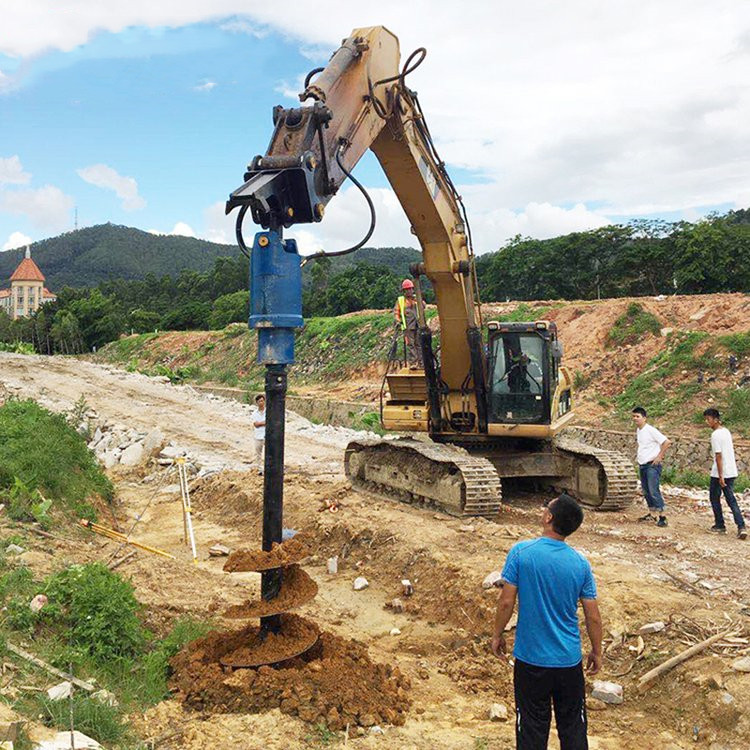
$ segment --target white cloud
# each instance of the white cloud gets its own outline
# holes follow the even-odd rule
[[[162,0],[158,3],[141,0],[118,4],[81,0],[62,11],[58,0],[26,0],[4,17],[0,53],[28,58],[50,49],[72,50],[100,30],[118,32],[129,26],[172,27],[215,20],[228,31],[253,34],[272,29],[295,41],[302,53],[324,61],[353,27],[382,23],[399,35],[402,55],[423,44],[429,51],[426,61],[409,79],[409,86],[418,90],[440,150],[450,168],[462,167],[479,173],[484,183],[464,190],[470,215],[483,246],[494,247],[516,230],[560,232],[604,217],[658,211],[682,211],[720,204],[747,205],[750,164],[746,130],[750,117],[750,89],[747,85],[747,54],[750,49],[750,3],[740,0],[688,3],[672,0],[655,3],[596,3],[590,0],[551,3],[547,0],[512,3],[478,0],[458,8],[452,0],[406,3],[401,0],[383,0],[370,6],[338,0],[320,0],[313,14],[302,0],[288,0],[282,15],[277,4],[243,0]],[[326,227],[335,220],[327,218],[322,227],[305,228],[311,243],[338,240],[338,229]],[[278,84],[281,94],[295,98],[299,87],[287,81]],[[329,204],[331,216],[343,195]]]
[[[177,222],[173,228],[168,234],[171,235],[175,235],[191,237],[196,237],[196,233],[187,223],[183,222]]]
[[[6,251],[20,248],[32,243],[32,239],[28,236],[19,231],[13,231],[10,235],[2,247],[2,251]]]
[[[209,92],[218,85],[217,82],[210,80],[206,80],[203,82],[193,87],[195,91],[204,92]]]
[[[267,27],[263,27],[244,18],[234,18],[219,25],[222,30],[234,33],[240,33],[249,35],[259,39],[265,38],[271,32]]]
[[[236,245],[235,230],[236,211],[228,217],[225,213],[225,201],[219,201],[206,208],[203,215],[205,229],[202,238],[216,243]],[[252,234],[252,221],[248,218],[245,225],[246,242],[250,242],[247,238]]]
[[[111,190],[122,200],[122,208],[127,211],[139,210],[145,207],[146,201],[139,195],[137,182],[134,178],[122,176],[110,166],[103,164],[98,164],[85,167],[77,170],[78,175],[85,181],[99,188]]]
[[[31,179],[31,174],[24,171],[19,157],[16,155],[8,158],[0,158],[0,185],[7,184],[28,184]]]
[[[37,189],[28,189],[8,191],[0,191],[0,210],[13,214],[27,216],[34,225],[43,229],[51,231],[61,231],[70,228],[71,212],[74,206],[73,198],[65,194],[57,187],[50,185]]]

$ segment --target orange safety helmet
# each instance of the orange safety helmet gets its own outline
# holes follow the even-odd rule
[[[406,279],[402,282],[401,286],[402,290],[412,289],[414,288],[414,284],[410,279]]]

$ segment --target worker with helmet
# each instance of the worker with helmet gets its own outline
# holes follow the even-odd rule
[[[405,279],[401,286],[403,294],[399,296],[393,310],[396,325],[403,333],[406,352],[406,357],[409,367],[414,370],[423,368],[422,355],[417,336],[419,324],[419,319],[414,284],[411,279]],[[425,304],[422,302],[423,310]]]

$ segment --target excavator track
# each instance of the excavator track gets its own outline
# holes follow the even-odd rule
[[[352,441],[347,447],[345,454],[345,471],[353,486],[385,498],[437,508],[452,515],[494,517],[500,511],[502,496],[500,477],[490,461],[479,456],[473,456],[461,447],[408,439],[390,440]]]
[[[622,510],[632,503],[637,494],[637,482],[633,463],[625,456],[617,452],[598,448],[577,440],[565,437],[556,437],[553,443],[554,449],[569,457],[576,463],[586,462],[591,464],[596,463],[599,467],[599,480],[602,485],[598,493],[575,492],[575,488],[567,488],[585,505],[604,511]]]

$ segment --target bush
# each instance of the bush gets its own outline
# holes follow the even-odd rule
[[[662,326],[656,316],[644,310],[640,304],[634,302],[629,305],[625,313],[617,318],[607,337],[607,343],[611,346],[618,346],[637,343],[647,332],[658,336]]]
[[[17,507],[29,507],[31,514],[36,518],[31,506],[38,502],[40,493],[61,507],[68,507],[78,515],[92,516],[93,510],[87,501],[93,494],[110,500],[114,493],[113,486],[100,467],[81,436],[67,422],[63,415],[53,414],[32,401],[9,401],[0,407],[0,495],[5,503],[12,492],[18,496]],[[23,500],[23,494],[30,496]]]
[[[105,665],[113,661],[131,658],[140,653],[146,642],[147,634],[138,617],[140,607],[133,594],[133,586],[101,563],[90,563],[83,565],[73,565],[50,576],[45,583],[44,590],[49,599],[50,609],[45,608],[48,617],[60,612],[59,624],[63,624],[69,631],[70,644],[84,651],[100,665]]]
[[[249,292],[245,290],[241,290],[234,293],[221,296],[216,299],[213,303],[211,312],[209,318],[209,327],[212,329],[222,329],[232,323],[236,323],[247,322],[249,315]]]
[[[723,336],[719,338],[719,342],[727,348],[731,352],[735,354],[739,357],[750,355],[750,331],[746,332],[738,333]]]

